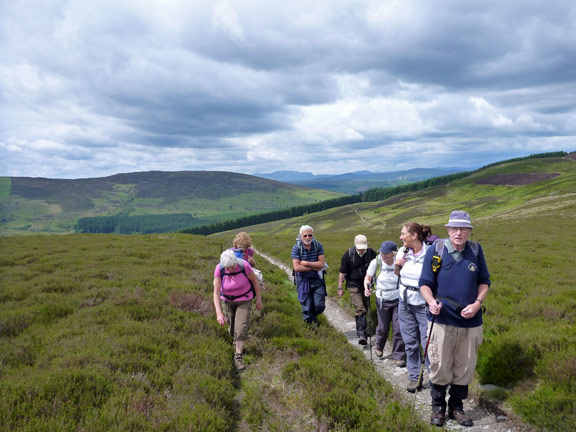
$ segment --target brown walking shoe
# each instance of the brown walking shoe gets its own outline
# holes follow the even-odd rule
[[[422,389],[422,385],[420,383],[420,386],[417,380],[410,380],[406,388],[407,391],[411,393],[415,393],[417,390],[421,390]]]
[[[450,419],[457,421],[460,425],[468,427],[473,426],[473,422],[471,418],[471,417],[466,414],[465,414],[463,410],[449,410],[448,414]]]
[[[445,412],[446,411],[441,411],[439,412],[433,412],[431,415],[430,420],[430,424],[433,425],[440,427],[444,425],[446,419]]]
[[[234,357],[234,366],[236,370],[241,371],[245,370],[247,368],[246,367],[243,362],[243,355],[241,354],[235,354]]]

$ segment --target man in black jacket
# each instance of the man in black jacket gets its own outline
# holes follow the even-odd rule
[[[341,262],[338,284],[338,295],[341,299],[343,295],[343,283],[346,279],[346,286],[350,294],[350,300],[355,309],[356,329],[359,340],[359,344],[366,345],[367,341],[367,323],[366,316],[369,305],[369,297],[364,296],[364,280],[369,264],[378,255],[375,251],[368,247],[366,236],[359,234],[354,238],[354,246],[346,251],[343,256]]]

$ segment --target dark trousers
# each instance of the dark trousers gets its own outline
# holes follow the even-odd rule
[[[405,360],[406,357],[404,341],[403,341],[398,320],[398,309],[399,301],[398,299],[390,301],[378,299],[376,299],[378,322],[376,333],[376,345],[378,349],[383,350],[389,335],[390,327],[392,326],[393,335],[392,344],[392,352],[391,356],[393,360]]]
[[[463,411],[463,400],[468,397],[468,385],[457,385],[451,384],[448,392],[450,396],[448,402],[448,408],[452,411]],[[432,403],[432,408],[434,412],[445,412],[447,404],[446,403],[446,394],[448,389],[448,385],[439,385],[431,383],[430,382]]]
[[[327,294],[324,285],[321,280],[310,280],[309,292],[305,300],[301,301],[302,315],[304,320],[309,323],[313,323],[317,322],[317,316],[323,313],[325,309],[325,298]]]

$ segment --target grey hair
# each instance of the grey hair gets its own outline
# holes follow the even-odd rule
[[[313,228],[311,226],[307,225],[302,225],[300,228],[300,233],[301,235],[304,231],[308,231],[309,230],[313,232]]]
[[[226,250],[221,254],[220,259],[220,263],[221,263],[223,267],[231,267],[235,266],[238,262],[236,255],[233,250]]]

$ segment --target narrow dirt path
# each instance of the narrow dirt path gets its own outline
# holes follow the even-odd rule
[[[352,345],[363,352],[367,359],[371,360],[376,372],[380,374],[397,389],[399,394],[404,396],[405,403],[409,406],[414,406],[414,409],[423,420],[428,422],[431,411],[431,401],[429,389],[425,389],[415,394],[409,393],[405,390],[408,380],[407,368],[398,368],[390,357],[391,353],[389,342],[385,347],[383,357],[378,359],[370,345],[363,346],[359,345],[356,333],[354,317],[339,306],[337,300],[332,297],[327,297],[325,315],[332,326],[344,334]],[[490,404],[471,394],[465,402],[464,408],[474,421],[474,427],[464,427],[452,420],[447,420],[444,429],[454,431],[487,432],[534,432],[534,429],[524,424],[510,412],[506,413],[501,409]],[[293,271],[281,262],[259,251],[255,251],[258,255],[285,271],[290,279]],[[424,373],[424,383],[429,380]]]

